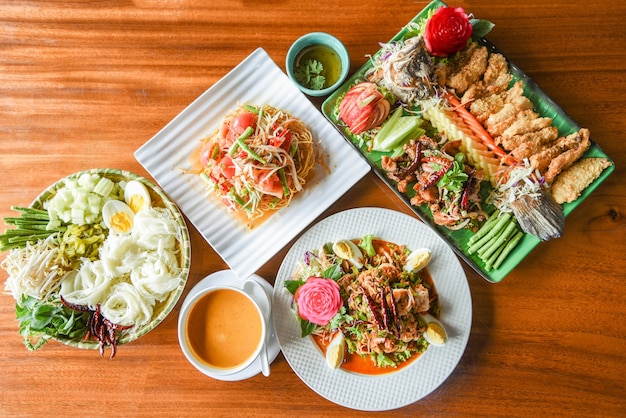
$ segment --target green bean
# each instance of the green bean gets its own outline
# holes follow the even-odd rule
[[[247,110],[253,113],[258,114],[259,114],[259,110],[258,108],[254,106],[249,104],[245,104],[244,107]]]
[[[511,238],[493,264],[493,268],[499,268],[499,267],[509,254],[516,246],[523,236],[524,235],[522,231],[517,231],[515,235]]]
[[[284,196],[288,196],[290,192],[287,182],[286,174],[285,173],[284,168],[280,168],[278,171],[279,177],[281,181],[283,189]]]
[[[500,211],[496,210],[483,225],[475,234],[470,237],[468,242],[470,245],[477,241],[490,231],[497,221]]]
[[[240,147],[252,158],[258,161],[263,164],[267,164],[267,162],[258,154],[254,151],[245,143],[245,139],[249,137],[254,131],[252,127],[248,127],[237,139],[229,151],[229,155],[233,155],[237,148]]]
[[[488,233],[479,240],[470,246],[468,250],[468,254],[472,254],[487,243],[497,235],[498,235],[508,222],[510,221],[511,215],[510,213],[505,213],[500,215],[498,220]]]
[[[497,238],[493,240],[492,244],[489,245],[478,250],[478,254],[484,259],[488,259],[494,252],[498,248],[502,246],[514,233],[517,227],[515,220],[516,219],[512,219],[506,226],[504,230]]]
[[[234,188],[229,189],[229,196],[240,206],[246,211],[250,211],[250,209],[248,206],[246,201],[240,196],[235,192]]]

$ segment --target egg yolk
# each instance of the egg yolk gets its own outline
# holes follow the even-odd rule
[[[134,213],[138,213],[144,206],[145,202],[143,196],[136,194],[130,197],[128,204],[131,209]]]
[[[426,332],[431,340],[432,341],[439,344],[444,344],[446,341],[446,334],[442,327],[438,324],[434,322],[430,322],[427,326]]]
[[[111,216],[110,223],[112,229],[118,232],[122,232],[123,233],[127,232],[131,229],[132,225],[132,221],[129,215],[125,213],[119,212]]]

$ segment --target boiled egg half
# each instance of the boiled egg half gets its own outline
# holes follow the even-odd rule
[[[339,257],[348,261],[359,269],[363,268],[364,257],[362,252],[355,243],[349,240],[341,240],[334,243],[332,247],[333,252]]]
[[[432,345],[436,346],[440,346],[445,345],[448,339],[448,335],[446,330],[442,323],[435,317],[429,314],[422,314],[421,316],[427,325],[426,329],[423,335],[426,340]]]
[[[427,248],[420,248],[413,251],[407,256],[406,261],[404,266],[404,270],[408,272],[416,272],[422,269],[427,266],[431,259],[431,251]]]
[[[103,220],[106,226],[109,230],[119,234],[126,234],[132,229],[134,221],[134,213],[126,203],[116,200],[109,200],[103,205],[102,214]]]
[[[142,210],[149,208],[151,205],[151,198],[149,192],[147,188],[144,184],[139,181],[135,180],[130,180],[126,185],[124,192],[124,199],[126,203],[131,209],[134,213],[138,213]]]
[[[342,332],[340,330],[332,339],[328,345],[326,349],[325,359],[328,366],[333,369],[339,368],[343,362],[344,357],[345,345],[345,339]]]

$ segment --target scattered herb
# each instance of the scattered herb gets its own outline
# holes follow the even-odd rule
[[[33,297],[22,297],[21,302],[16,303],[16,318],[19,322],[19,331],[23,338],[24,343],[27,348],[32,351],[37,350],[51,338],[58,337],[66,337],[72,339],[80,338],[86,334],[87,330],[87,322],[89,314],[82,313],[73,311],[59,304],[54,304],[39,300]]]
[[[312,90],[321,90],[324,86],[325,80],[325,76],[321,75],[324,69],[322,64],[316,60],[308,60],[304,65],[298,65],[295,69],[296,80],[303,86]]]
[[[373,244],[373,235],[369,234],[363,237],[359,244],[359,247],[364,250],[369,257],[373,257],[376,253]]]
[[[451,191],[458,191],[462,190],[464,184],[468,178],[468,174],[464,170],[464,154],[460,153],[455,154],[455,159],[452,166],[447,171],[439,181],[437,186],[444,187]]]

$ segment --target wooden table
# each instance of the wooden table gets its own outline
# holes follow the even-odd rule
[[[581,125],[590,128],[594,140],[616,161],[616,171],[568,218],[563,238],[539,245],[501,284],[489,284],[464,264],[472,295],[473,317],[470,340],[463,358],[447,381],[427,397],[404,408],[387,412],[391,416],[419,415],[614,416],[626,414],[626,219],[625,137],[626,127],[626,7],[621,0],[589,1],[457,1],[453,4],[497,24],[489,37]],[[113,167],[149,176],[132,154],[181,110],[258,47],[263,47],[282,69],[288,47],[298,36],[311,31],[327,31],[341,38],[351,54],[352,72],[428,3],[391,0],[324,2],[279,1],[121,0],[102,2],[5,0],[0,2],[0,80],[1,217],[11,216],[10,205],[27,205],[47,186],[66,175],[89,168]],[[113,360],[53,342],[33,354],[23,347],[14,318],[14,300],[6,293],[0,296],[0,416],[344,416],[361,415],[320,397],[299,379],[281,355],[273,362],[271,377],[256,376],[241,382],[223,382],[203,376],[186,361],[177,343],[176,326],[180,302],[160,327],[131,344],[122,346]],[[369,174],[318,219],[349,208],[369,205],[412,213],[374,174]],[[193,263],[184,296],[205,275],[228,267],[190,225]],[[272,283],[288,247],[272,258],[258,273]]]

